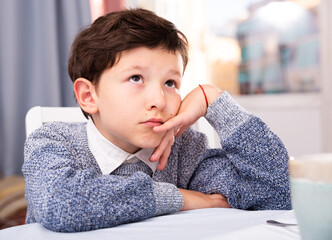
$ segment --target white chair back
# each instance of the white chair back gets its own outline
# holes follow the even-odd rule
[[[35,130],[42,126],[43,124],[55,121],[70,122],[82,122],[87,121],[79,107],[48,107],[34,106],[27,112],[25,120],[26,130],[26,138],[30,134]]]

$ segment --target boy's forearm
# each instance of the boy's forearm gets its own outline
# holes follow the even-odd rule
[[[28,203],[29,217],[27,223],[37,222],[54,231],[63,231],[67,232],[82,231],[111,227],[124,223],[137,221],[163,214],[175,212],[181,209],[183,202],[182,195],[173,184],[155,182],[146,174],[138,172],[128,177],[109,175],[101,175],[92,168],[83,168],[77,165],[78,161],[73,155],[70,147],[58,132],[50,132],[49,137],[46,130],[38,136],[47,136],[43,138],[35,138],[31,137],[27,140],[25,150],[25,161],[22,169],[26,180],[26,196]]]
[[[222,147],[222,149],[211,150],[205,157],[207,159],[201,163],[196,172],[198,173],[192,180],[190,187],[195,190],[206,192],[219,192],[226,195],[232,207],[240,208],[267,209],[290,209],[290,201],[288,175],[287,165],[288,157],[287,150],[281,141],[269,128],[262,120],[246,111],[233,100],[228,93],[224,92],[211,104],[205,117],[212,125],[219,135]]]
[[[184,200],[183,196],[176,186],[172,184],[161,182],[154,182],[152,186],[155,200],[156,203],[154,215],[155,216],[171,213],[179,211],[183,206],[184,204]]]
[[[221,141],[222,142],[230,136],[243,124],[248,121],[249,117],[250,118],[254,116],[246,110],[235,101],[231,96],[225,91],[220,95],[215,100],[209,107],[205,117],[210,124],[215,129],[219,136]]]
[[[80,173],[76,173],[77,178],[63,179],[54,186],[46,179],[41,179],[37,184],[40,191],[32,192],[37,186],[31,186],[30,178],[27,178],[28,185],[27,190],[27,198],[30,203],[30,208],[34,207],[35,219],[45,227],[54,231],[67,232],[87,231],[96,229],[112,227],[125,223],[138,221],[155,216],[175,212],[180,210],[183,204],[183,198],[174,185],[161,183],[153,183],[149,188],[150,182],[149,177],[141,176],[144,174],[137,175],[128,180],[127,185],[121,184],[117,180],[118,176],[114,176],[112,182],[104,182],[101,178],[88,181],[81,181],[85,177]],[[41,189],[48,189],[47,193]],[[113,188],[108,187],[113,185]]]

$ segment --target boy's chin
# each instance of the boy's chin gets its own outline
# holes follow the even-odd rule
[[[147,143],[141,144],[142,145],[138,147],[142,148],[155,148],[159,146],[160,142],[158,143]]]
[[[161,142],[161,140],[162,138],[158,139],[152,140],[151,139],[148,141],[142,142],[139,147],[142,148],[155,148],[159,146]]]

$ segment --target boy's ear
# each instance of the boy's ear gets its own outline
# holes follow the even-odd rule
[[[98,111],[98,107],[96,103],[96,87],[88,80],[84,78],[79,78],[75,80],[74,85],[74,90],[76,98],[81,108],[86,112],[90,114],[94,114]]]

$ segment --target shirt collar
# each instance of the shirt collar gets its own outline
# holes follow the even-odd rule
[[[90,150],[95,158],[103,174],[110,174],[123,163],[134,163],[140,161],[142,161],[149,166],[154,173],[156,170],[158,162],[151,162],[149,159],[153,152],[155,148],[146,148],[140,150],[134,154],[129,153],[116,146],[104,137],[98,130],[95,126],[93,122],[90,117],[87,123],[86,127],[87,131],[88,143]]]

